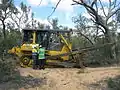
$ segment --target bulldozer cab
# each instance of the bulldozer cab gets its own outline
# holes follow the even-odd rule
[[[34,31],[27,30],[23,30],[24,35],[23,38],[23,44],[32,44],[33,42],[33,34],[32,36],[33,32]]]
[[[24,32],[23,39],[23,43],[26,44],[38,44],[43,46],[41,47],[45,47],[46,50],[61,50],[64,44],[64,41],[65,39],[68,43],[69,41],[70,43],[70,31],[68,30],[45,30],[31,29],[23,29],[23,34]],[[61,37],[62,34],[62,38]],[[63,39],[64,39],[63,41],[62,39]]]

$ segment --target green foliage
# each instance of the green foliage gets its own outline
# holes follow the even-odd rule
[[[108,88],[110,88],[110,90],[120,90],[120,76],[115,77],[117,78],[110,78],[107,80]]]
[[[7,54],[7,51],[13,47],[18,45],[19,40],[20,42],[21,36],[21,32],[16,30],[8,30],[10,31],[6,31],[7,37],[5,40],[2,36],[2,33],[0,33],[1,37],[0,38],[0,83],[9,81],[13,79],[14,79],[14,75],[16,75],[17,71],[15,71],[16,67],[16,61]]]
[[[86,39],[85,39],[81,37],[77,36],[73,36],[72,39],[72,47],[73,49],[80,48],[84,48],[91,45],[90,44]]]
[[[112,47],[108,45],[101,48],[99,48],[95,50],[87,52],[86,53],[85,57],[84,58],[84,64],[87,66],[96,66],[94,67],[99,66],[106,66],[119,63],[120,59],[119,58],[120,52],[119,54],[120,44],[118,43],[115,48],[116,54],[117,55],[117,59],[112,59],[110,56],[110,49],[108,48]],[[84,38],[76,36],[73,36],[72,38],[73,50],[76,49],[80,48],[80,49],[89,47],[98,46],[104,44],[104,38],[97,38],[97,39],[93,46],[91,46],[91,44]]]
[[[27,12],[27,8],[26,4],[25,4],[22,2],[21,1],[20,7],[23,12]]]
[[[0,90],[17,90],[22,87],[26,88],[27,89],[33,87],[31,88],[36,87],[37,87],[46,83],[45,80],[46,82],[45,78],[35,78],[31,76],[21,76],[20,73],[16,67],[16,61],[9,57],[10,58],[5,58],[5,60],[0,60],[0,85],[3,85],[3,87],[0,87]]]
[[[44,29],[44,27],[45,25],[40,23],[39,21],[38,23],[38,28],[40,29]]]
[[[22,39],[21,36],[21,32],[16,30],[9,30],[11,31],[7,31],[6,34],[7,34],[7,38],[5,39],[2,37],[0,37],[1,41],[0,39],[0,58],[1,58],[4,52],[2,51],[6,50],[6,54],[8,50],[15,46],[20,45],[21,39]],[[1,34],[2,34],[2,33],[1,32]]]
[[[56,18],[54,19],[52,19],[52,25],[53,29],[58,29],[58,19]]]
[[[13,0],[3,0],[1,1],[0,10],[0,20],[2,24],[2,29],[3,37],[6,38],[6,27],[5,20],[10,17],[11,13],[13,12],[15,7],[13,3]]]
[[[8,59],[6,58],[5,60],[1,60],[0,58],[0,83],[10,81],[12,78],[13,80],[13,75],[14,75],[18,72],[15,71],[15,67],[16,67],[15,63],[11,58],[11,61],[9,57]]]
[[[116,12],[117,20],[120,24],[120,17],[119,19],[120,15],[120,10],[118,10],[117,14]]]
[[[75,27],[78,29],[86,29],[86,27],[88,23],[89,22],[91,21],[87,18],[81,15],[77,16],[72,18],[74,19],[72,19],[73,21],[76,25]]]
[[[104,32],[105,29],[102,29],[98,28],[98,27],[95,23],[91,22],[91,20],[81,15],[79,15],[74,17],[73,18],[73,22],[75,23],[75,27],[78,31],[79,34],[77,34],[73,37],[72,42],[73,42],[73,46],[74,50],[76,48],[84,48],[92,46],[97,46],[101,44],[101,45],[107,43],[115,42],[117,41],[118,43],[113,46],[105,46],[103,47],[92,51],[86,52],[85,64],[89,66],[93,65],[96,66],[109,65],[119,63],[119,55],[120,55],[119,51],[120,47],[119,43],[120,42],[119,37],[120,36],[116,34],[117,32],[118,27],[118,23],[114,20],[110,21],[108,24],[107,28],[109,28],[107,33]]]

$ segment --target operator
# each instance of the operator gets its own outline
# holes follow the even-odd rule
[[[39,48],[38,53],[39,65],[39,69],[45,69],[45,66],[44,68],[46,60],[45,59],[45,48],[40,45]]]
[[[37,69],[37,65],[38,57],[38,51],[36,47],[34,46],[32,46],[33,50],[32,48],[32,53],[33,65],[33,69]]]

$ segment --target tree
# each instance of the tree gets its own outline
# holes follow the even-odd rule
[[[70,29],[66,26],[59,25],[59,27],[58,28],[62,30],[66,30]]]
[[[117,18],[117,20],[120,24],[120,9],[116,14]]]
[[[29,5],[27,8],[26,4],[25,4],[22,2],[21,1],[20,8],[15,8],[15,9],[11,15],[11,19],[13,20],[19,30],[26,27],[30,26],[29,23],[33,21],[32,18],[32,16],[34,16],[32,12],[31,13],[31,8]],[[31,15],[31,16],[30,17],[30,15]]]
[[[109,0],[108,5],[109,3],[108,8],[108,13],[105,12],[105,6],[103,6],[103,2],[102,4],[101,0],[82,0],[78,1],[74,0],[72,1],[76,3],[74,4],[78,4],[81,5],[87,10],[89,14],[92,18],[92,20],[97,26],[98,27],[101,29],[104,34],[106,38],[105,38],[107,42],[111,42],[110,32],[111,30],[109,28],[109,24],[110,22],[109,21],[120,9],[119,5],[120,3],[117,2],[117,0],[114,0],[113,2],[110,0]],[[100,7],[104,15],[100,15],[100,11],[99,9]],[[99,8],[98,6],[99,4]]]
[[[40,29],[44,29],[44,24],[41,24],[39,21],[38,24],[38,28]]]
[[[58,29],[58,19],[56,18],[54,19],[52,19],[52,25],[53,29]]]
[[[76,24],[75,27],[78,31],[77,34],[78,36],[82,36],[86,39],[93,45],[93,41],[91,39],[92,35],[91,31],[92,33],[93,27],[92,30],[90,25],[88,25],[88,22],[91,23],[89,19],[81,15],[77,16],[79,17],[73,17],[73,22]],[[86,41],[86,40],[85,39],[85,41]]]
[[[119,7],[120,2],[117,0],[112,0],[114,1],[109,0],[108,3],[104,4],[103,3],[101,0],[78,0],[80,1],[76,0],[73,0],[74,4],[72,5],[77,5],[75,4],[83,6],[87,11],[90,16],[92,17],[91,19],[96,25],[99,29],[100,30],[101,30],[105,37],[105,42],[109,43],[113,42],[111,33],[113,30],[109,28],[110,19],[114,20],[112,19],[116,18],[112,16],[116,16],[115,15],[120,9],[120,5]],[[115,55],[114,51],[115,52],[113,47],[111,47],[113,48],[109,47],[110,56],[111,58],[115,56],[114,53]],[[108,6],[108,12],[105,12],[105,7]],[[102,11],[103,15],[101,15],[100,11]]]
[[[2,5],[1,3],[0,6],[0,20],[2,23],[2,31],[4,39],[6,39],[6,26],[5,21],[8,17],[9,19],[9,17],[12,12],[14,8],[14,5],[13,0],[1,0]]]

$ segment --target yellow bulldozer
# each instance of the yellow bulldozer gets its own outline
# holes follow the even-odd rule
[[[8,51],[9,54],[13,54],[13,55],[17,56],[20,66],[25,67],[29,67],[33,64],[32,55],[32,51],[33,47],[35,47],[39,48],[39,45],[43,45],[41,46],[45,47],[45,56],[47,60],[46,61],[46,65],[58,65],[70,67],[84,67],[83,64],[84,62],[83,57],[87,51],[89,51],[104,47],[104,46],[113,45],[116,43],[109,43],[97,46],[87,47],[89,48],[84,48],[80,49],[72,50],[71,35],[71,30],[54,30],[48,29],[48,30],[30,29],[23,29],[23,35],[22,44],[20,46],[16,46],[12,48],[12,49]]]
[[[43,45],[41,46],[45,47],[45,53],[47,57],[52,56],[58,55],[71,52],[72,50],[72,45],[70,41],[71,41],[70,38],[71,31],[69,30],[52,30],[50,29],[46,30],[30,29],[23,29],[22,32],[23,30],[23,35],[22,44],[20,46],[16,46],[12,48],[12,49],[8,51],[8,53],[16,55],[19,59],[20,66],[24,67],[28,67],[31,66],[33,61],[32,60],[32,47],[34,46],[39,47],[39,45]],[[48,57],[47,62],[47,63],[56,62],[60,61],[60,62],[69,60],[70,59],[70,55],[67,55],[63,56],[59,56],[52,58],[52,59],[51,61]]]

